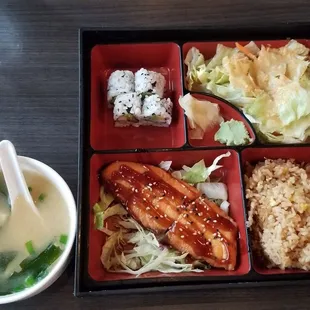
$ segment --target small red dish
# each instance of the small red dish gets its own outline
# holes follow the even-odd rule
[[[253,164],[266,159],[295,159],[298,163],[306,162],[310,162],[310,147],[268,147],[270,148],[262,147],[257,147],[253,148],[244,149],[241,154],[241,159],[242,165],[244,168],[247,162]],[[291,269],[283,270],[275,268],[269,269],[265,267],[262,263],[262,258],[257,256],[253,252],[253,267],[256,272],[263,275],[273,275],[303,273],[310,273],[307,271],[296,269]]]
[[[178,103],[179,96],[182,94],[182,89],[180,59],[180,49],[178,45],[174,43],[151,43],[149,44],[126,44],[104,45],[96,45],[91,52],[91,110],[90,133],[90,142],[93,149],[98,150],[112,150],[168,148],[175,148],[182,147],[185,143],[185,137],[184,114]],[[165,97],[170,97],[174,105],[172,121],[171,126],[163,128],[148,126],[118,128],[114,126],[113,113],[113,109],[108,108],[107,97],[107,82],[111,73],[116,70],[130,70],[135,72],[141,68],[151,70],[162,73],[166,79]]]
[[[91,278],[96,281],[107,281],[133,279],[135,276],[119,273],[112,273],[105,271],[101,263],[100,258],[101,250],[106,238],[105,234],[99,231],[94,228],[93,219],[92,206],[98,201],[100,186],[98,180],[98,172],[101,167],[116,160],[132,161],[142,163],[157,165],[164,160],[173,160],[172,168],[182,168],[182,165],[192,165],[202,159],[205,160],[206,165],[210,165],[216,157],[229,151],[222,148],[222,150],[195,151],[153,152],[148,153],[96,154],[92,156],[90,164],[89,205],[90,212],[89,223],[88,272]],[[199,273],[164,274],[157,272],[152,272],[144,274],[140,278],[182,277],[197,276],[197,277],[230,276],[244,275],[248,273],[250,268],[245,222],[241,180],[240,175],[238,153],[230,149],[231,156],[227,158],[223,158],[220,163],[224,167],[214,172],[214,176],[221,176],[228,189],[230,208],[230,214],[237,224],[239,229],[238,252],[238,263],[235,271],[227,271],[219,269],[213,269]]]
[[[237,108],[217,97],[212,95],[200,94],[194,94],[193,92],[192,96],[199,100],[207,100],[218,105],[220,110],[220,115],[225,119],[223,120],[228,121],[232,119],[243,122],[249,134],[251,141],[248,145],[250,145],[254,143],[256,139],[256,136],[252,126]],[[187,128],[188,140],[191,146],[196,147],[213,147],[218,146],[227,147],[216,140],[215,142],[214,136],[220,127],[219,125],[214,126],[206,131],[202,139],[190,139],[190,127],[188,123]]]

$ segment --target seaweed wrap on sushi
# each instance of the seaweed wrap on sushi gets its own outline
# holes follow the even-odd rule
[[[147,70],[143,68],[142,68],[135,73],[135,91],[139,94],[140,94],[144,97],[145,97],[152,94],[156,94],[161,98],[163,98],[166,81],[164,76],[160,73],[152,71]]]
[[[161,98],[157,95],[152,95],[145,98],[143,103],[141,121],[144,125],[149,125],[161,127],[167,127],[171,124],[172,118],[172,113],[173,105],[170,99]]]
[[[133,72],[128,70],[117,70],[113,72],[112,73],[108,80],[107,94],[109,106],[112,107],[116,97],[121,94],[132,92],[134,92],[135,84],[135,80]]]
[[[116,127],[124,127],[132,125],[138,127],[141,116],[142,103],[141,98],[138,94],[134,92],[123,94],[117,96],[114,102],[113,115]]]

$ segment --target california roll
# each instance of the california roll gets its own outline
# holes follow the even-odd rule
[[[113,114],[116,127],[126,127],[131,125],[135,126],[139,126],[139,120],[141,116],[142,103],[141,98],[136,92],[132,92],[130,93],[122,94],[117,96],[114,103]]]
[[[152,95],[145,98],[143,103],[141,121],[145,125],[149,125],[161,127],[167,127],[171,124],[172,118],[172,111],[173,105],[170,99],[164,99],[166,98],[161,99],[158,95]]]
[[[117,71],[112,72],[108,80],[107,96],[108,98],[109,105],[112,106],[115,100],[115,99],[118,95],[127,93],[134,92],[135,88],[135,80],[133,72],[132,72],[128,70],[115,70]]]
[[[160,73],[152,71],[147,70],[143,68],[142,68],[135,73],[135,91],[140,94],[144,97],[148,95],[155,94],[156,94],[161,98],[162,98],[164,94],[164,90],[166,82],[164,76]]]

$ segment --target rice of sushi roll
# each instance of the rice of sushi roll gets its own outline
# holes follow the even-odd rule
[[[129,92],[131,93],[121,94],[117,96],[114,102],[113,114],[116,127],[126,127],[132,125],[138,127],[139,125],[139,121],[141,117],[142,102],[140,96],[134,92]]]
[[[157,94],[161,99],[163,97],[166,81],[163,75],[160,73],[152,71],[149,71],[143,68],[142,68],[135,73],[135,91],[139,94],[145,96],[153,94]]]
[[[172,112],[173,104],[170,99],[171,98],[166,99],[162,99],[157,95],[152,95],[145,98],[142,109],[142,114],[141,118],[143,125],[149,125],[161,127],[167,127],[171,124],[172,118]]]
[[[135,83],[134,82],[134,73],[128,70],[117,70],[113,72],[112,73],[108,79],[108,83],[107,94],[109,105],[112,106],[115,99],[118,95],[131,92],[134,92]]]

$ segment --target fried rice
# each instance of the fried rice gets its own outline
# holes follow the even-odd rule
[[[263,257],[267,267],[270,268],[276,267],[281,269],[292,268],[297,268],[306,270],[310,270],[310,165],[298,164],[293,160],[271,160],[267,159],[257,164],[252,170],[250,174],[245,176],[246,184],[246,197],[248,200],[248,225],[252,234],[252,245],[257,255]]]

